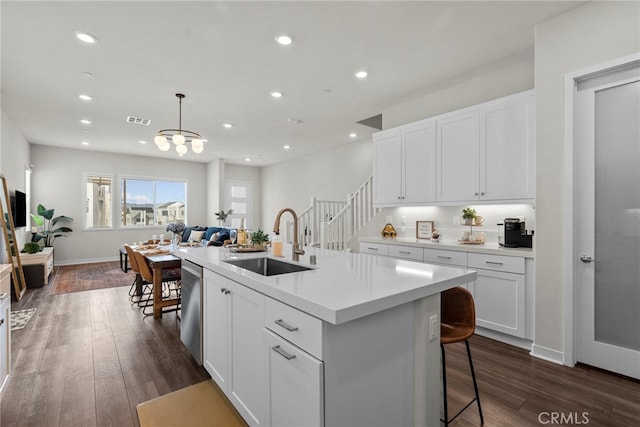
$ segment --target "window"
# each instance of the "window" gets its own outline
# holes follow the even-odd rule
[[[86,202],[84,219],[85,223],[85,229],[113,229],[112,200],[112,188],[113,178],[107,175],[89,174],[85,174],[85,198]]]
[[[245,227],[248,229],[252,227],[252,197],[251,182],[247,181],[225,181],[225,200],[227,209],[232,209],[234,211],[230,217],[230,227],[235,228],[239,228],[243,219],[245,220]]]
[[[186,204],[187,182],[141,178],[121,178],[121,217],[120,222],[121,226],[163,226],[169,223],[179,221],[186,222]]]

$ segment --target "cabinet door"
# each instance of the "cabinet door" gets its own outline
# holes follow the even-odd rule
[[[436,130],[435,121],[425,123],[420,122],[410,126],[403,127],[402,133],[403,147],[403,164],[402,203],[424,203],[436,201]]]
[[[479,115],[477,110],[452,116],[437,121],[437,166],[438,188],[437,201],[471,201],[479,198]]]
[[[401,133],[401,129],[394,129],[387,131],[379,132],[373,135],[373,156],[374,160],[373,169],[373,174],[374,178],[373,183],[374,190],[373,199],[374,204],[392,205],[401,203],[402,191],[402,162]]]
[[[263,337],[262,332],[264,324],[264,296],[242,285],[229,281],[231,312],[231,355],[232,359],[230,381],[230,400],[249,424],[260,424],[264,422],[264,416],[266,408],[266,399],[264,393],[264,388],[266,373],[264,369],[264,361],[266,356],[262,342]]]
[[[324,405],[323,400],[323,363],[265,328],[264,333],[265,347],[269,353],[268,358],[268,393],[270,397],[269,404],[269,425],[276,427],[321,426],[323,422]]]
[[[534,184],[535,178],[534,163],[535,149],[535,109],[533,93],[528,92],[524,95],[520,94],[485,104],[481,107],[480,170],[480,191],[484,200],[507,200],[534,199]]]
[[[229,341],[230,324],[229,299],[225,293],[229,287],[224,278],[208,270],[204,270],[205,281],[203,291],[203,345],[204,367],[223,391],[227,392],[229,380],[229,369],[231,357]]]
[[[477,269],[477,281],[472,286],[476,311],[476,325],[482,327],[522,338],[525,338],[525,286],[524,275],[520,274],[508,273]]]
[[[9,329],[10,319],[10,303],[11,297],[7,295],[0,306],[0,391],[2,391],[5,382],[10,372],[10,333]]]

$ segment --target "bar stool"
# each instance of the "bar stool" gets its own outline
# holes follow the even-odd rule
[[[442,358],[444,414],[445,420],[441,419],[445,427],[476,401],[482,425],[484,421],[480,400],[479,393],[468,340],[475,333],[475,307],[472,295],[468,290],[462,287],[456,287],[441,293],[441,333],[440,342]],[[448,414],[446,371],[445,346],[447,344],[456,343],[461,341],[465,342],[475,393],[475,397],[453,417],[449,419]]]

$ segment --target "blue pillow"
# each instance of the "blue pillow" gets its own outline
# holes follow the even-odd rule
[[[214,233],[219,232],[223,230],[223,229],[224,228],[212,226],[214,227],[208,227],[205,233],[204,238],[207,241],[209,241],[211,237]]]
[[[223,228],[218,237],[212,244],[214,246],[221,246],[223,245],[225,240],[229,240],[230,238],[229,230]]]

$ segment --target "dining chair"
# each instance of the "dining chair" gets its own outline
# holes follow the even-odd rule
[[[474,300],[472,294],[465,288],[459,286],[445,291],[441,293],[441,334],[440,338],[442,369],[444,409],[444,419],[440,419],[446,427],[465,410],[476,401],[480,418],[480,423],[484,425],[484,420],[480,400],[479,393],[468,340],[475,332],[475,325],[476,321]],[[475,397],[454,416],[449,419],[448,414],[445,345],[455,343],[461,342],[465,342],[470,369],[475,393]]]
[[[166,311],[176,311],[180,309],[181,287],[181,269],[179,268],[170,268],[162,270],[162,295],[170,298],[173,294],[178,301],[175,308]],[[148,261],[143,253],[138,251],[133,251],[134,255],[136,259],[141,276],[144,281],[153,284],[153,272],[150,267]],[[153,315],[153,292],[151,292],[142,306],[144,315]],[[146,307],[151,307],[151,312],[146,311]]]
[[[129,245],[125,244],[124,246],[127,253],[130,266],[135,275],[135,277],[129,291],[130,301],[133,303],[137,303],[140,307],[143,303],[142,300],[143,296],[151,294],[153,282],[149,282],[143,279],[135,256],[135,252]]]

